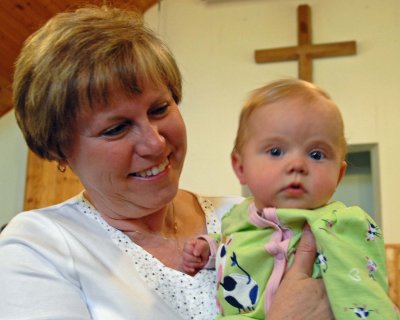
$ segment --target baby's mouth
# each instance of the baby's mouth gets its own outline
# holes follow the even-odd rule
[[[288,185],[283,189],[284,191],[293,192],[305,192],[305,188],[304,187],[301,183],[297,182],[295,182]]]
[[[148,169],[144,170],[140,172],[131,173],[130,175],[136,177],[140,177],[145,178],[154,176],[159,174],[165,170],[168,166],[169,164],[169,160],[167,157],[162,163],[158,165]]]

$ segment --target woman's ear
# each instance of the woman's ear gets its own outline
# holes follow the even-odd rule
[[[61,159],[63,160],[59,160],[58,162],[60,165],[67,166],[69,165],[68,161],[65,159]]]
[[[246,184],[245,174],[244,174],[242,158],[238,152],[237,151],[233,151],[231,154],[231,161],[232,167],[239,181],[242,185]]]
[[[339,173],[337,185],[339,185],[339,184],[344,176],[347,168],[347,163],[346,161],[342,161]]]

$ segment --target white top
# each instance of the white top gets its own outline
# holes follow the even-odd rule
[[[202,270],[194,277],[164,266],[160,261],[138,246],[125,234],[109,225],[81,194],[65,202],[47,208],[21,213],[14,218],[0,236],[0,319],[47,319],[51,320],[88,319],[134,319],[175,320],[184,319],[209,320],[215,318],[217,311],[215,300],[215,272],[210,270]],[[209,233],[220,232],[220,217],[234,205],[242,201],[241,197],[197,197],[205,213]]]

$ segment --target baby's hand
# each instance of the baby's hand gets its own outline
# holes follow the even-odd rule
[[[206,240],[202,239],[195,239],[187,241],[184,245],[183,250],[183,271],[188,274],[193,276],[207,264],[210,254],[210,249],[208,244]]]

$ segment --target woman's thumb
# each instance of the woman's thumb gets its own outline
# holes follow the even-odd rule
[[[301,238],[297,247],[295,256],[293,264],[289,271],[293,276],[293,273],[300,274],[304,274],[308,276],[312,276],[313,266],[315,261],[316,253],[316,246],[315,239],[312,233],[308,224],[306,224],[303,229],[303,232]]]

